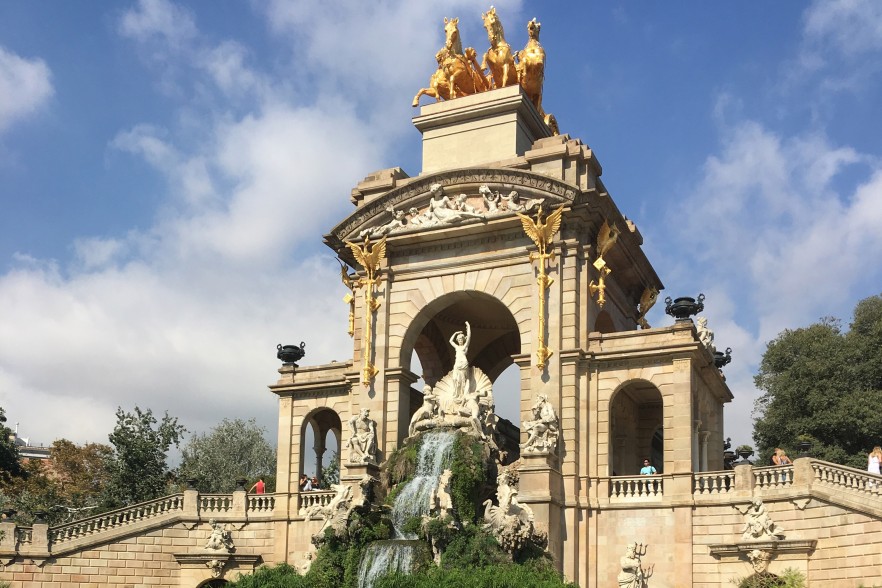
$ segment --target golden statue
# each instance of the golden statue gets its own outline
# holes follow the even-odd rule
[[[489,86],[477,62],[475,50],[470,47],[463,50],[458,27],[459,18],[445,19],[445,46],[436,53],[438,68],[430,79],[429,87],[420,89],[414,98],[412,106],[417,107],[421,96],[426,95],[434,97],[436,101],[453,99],[459,96],[466,96],[487,90]]]
[[[593,264],[599,273],[598,281],[596,284],[593,279],[589,284],[589,292],[591,296],[598,294],[597,304],[602,309],[606,301],[605,294],[605,286],[606,277],[611,273],[611,269],[607,266],[604,256],[615,243],[619,237],[620,231],[614,224],[610,225],[606,219],[598,232],[596,245],[597,251],[597,255]]]
[[[497,89],[519,83],[514,58],[510,46],[505,40],[503,26],[497,15],[495,8],[491,7],[487,13],[482,13],[483,25],[487,31],[490,47],[483,57],[481,69],[489,69],[493,88]]]
[[[362,374],[362,382],[363,386],[369,386],[371,381],[378,371],[370,361],[372,354],[372,315],[379,308],[380,304],[374,296],[374,287],[378,282],[379,269],[381,260],[386,256],[386,235],[372,247],[370,243],[370,238],[366,235],[363,247],[347,241],[346,245],[351,249],[357,262],[364,268],[365,276],[358,280],[358,286],[364,288],[365,300],[363,339],[363,346],[364,364]]]
[[[539,42],[539,34],[541,25],[534,17],[527,25],[529,39],[524,49],[517,53],[517,68],[519,83],[528,97],[541,115],[545,116],[542,106],[542,95],[546,55],[544,50]]]
[[[553,240],[560,227],[564,205],[561,205],[558,209],[551,213],[544,222],[542,218],[543,212],[541,206],[537,210],[535,222],[529,216],[519,213],[515,213],[520,217],[524,231],[537,246],[538,253],[531,252],[529,256],[530,261],[539,260],[539,274],[537,278],[537,282],[540,288],[539,295],[539,330],[537,350],[537,366],[540,370],[544,370],[548,359],[553,353],[545,344],[545,315],[546,293],[553,281],[546,273],[546,261],[554,261],[555,255],[553,247]]]
[[[348,333],[350,337],[354,337],[355,303],[355,289],[359,287],[359,283],[356,273],[350,274],[345,263],[338,258],[341,268],[341,282],[351,291],[343,297],[343,302],[349,305],[349,310]]]
[[[646,287],[638,304],[638,315],[637,324],[643,329],[647,329],[651,328],[645,317],[649,310],[653,307],[657,300],[659,292],[656,288]]]

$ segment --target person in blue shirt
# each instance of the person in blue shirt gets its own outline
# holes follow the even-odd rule
[[[640,471],[640,475],[654,475],[658,473],[655,467],[650,464],[650,460],[648,458],[643,460],[643,466]]]

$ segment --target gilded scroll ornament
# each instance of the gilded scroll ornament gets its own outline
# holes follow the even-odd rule
[[[538,251],[530,253],[529,258],[531,262],[535,260],[539,262],[539,273],[537,280],[539,287],[539,336],[537,348],[537,367],[541,370],[545,369],[548,359],[554,353],[546,346],[545,331],[545,311],[547,290],[553,282],[552,278],[548,277],[546,270],[546,261],[554,262],[555,256],[553,240],[560,227],[564,205],[562,205],[543,220],[543,212],[541,207],[538,208],[535,221],[528,216],[517,213],[521,220],[523,228],[528,237],[536,244]]]
[[[637,324],[643,329],[647,329],[651,328],[645,317],[649,310],[653,307],[657,300],[659,292],[656,288],[646,287],[638,304],[638,313]]]
[[[603,256],[610,250],[617,240],[620,233],[614,224],[610,224],[605,220],[598,233],[596,246],[597,250],[597,256],[593,264],[599,274],[597,283],[593,279],[589,284],[589,291],[591,296],[598,295],[597,303],[600,308],[604,307],[606,300],[605,295],[606,283],[606,279],[611,272]]]
[[[363,386],[369,386],[371,381],[378,371],[370,361],[372,354],[372,321],[373,315],[380,305],[374,294],[374,288],[378,281],[380,261],[385,257],[386,249],[386,236],[371,247],[370,239],[367,235],[362,246],[349,242],[345,243],[354,254],[356,261],[364,268],[365,276],[358,279],[358,286],[363,288],[365,303],[363,337],[363,347],[364,363],[362,373],[362,382]]]

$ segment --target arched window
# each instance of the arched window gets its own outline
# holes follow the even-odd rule
[[[655,386],[644,380],[636,380],[627,383],[616,392],[610,402],[609,475],[625,476],[638,474],[644,459],[648,458],[660,474],[664,469],[664,455],[663,406],[661,394]]]

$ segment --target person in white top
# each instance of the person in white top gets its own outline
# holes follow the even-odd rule
[[[877,446],[869,453],[868,460],[868,465],[867,470],[868,472],[876,475],[880,475],[880,464],[882,464],[882,447]]]

